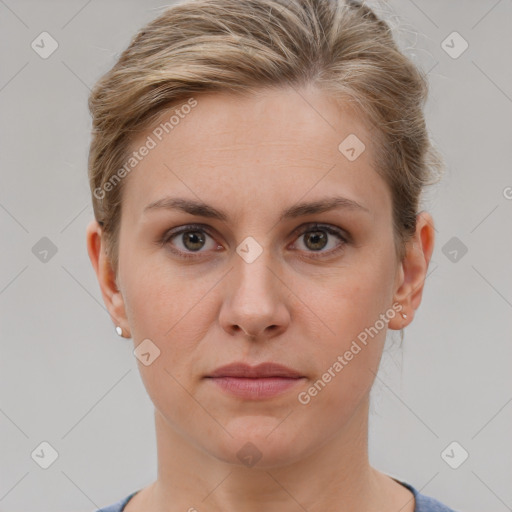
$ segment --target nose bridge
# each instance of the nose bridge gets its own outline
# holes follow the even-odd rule
[[[235,270],[234,274],[238,284],[236,289],[239,294],[239,298],[245,301],[249,299],[254,298],[259,301],[264,300],[271,300],[275,287],[273,282],[276,278],[274,274],[271,270],[275,265],[272,261],[272,257],[271,250],[256,241],[251,237],[249,237],[238,246],[235,262]]]
[[[285,305],[282,301],[283,296],[280,291],[282,284],[275,274],[277,269],[270,250],[265,248],[260,244],[258,249],[253,240],[248,240],[248,247],[244,246],[244,241],[240,244],[235,255],[233,271],[228,275],[231,282],[228,288],[230,292],[224,301],[220,320],[224,328],[232,333],[238,330],[244,331],[248,335],[255,338],[268,330],[275,334],[282,331],[289,321],[289,314]],[[256,249],[260,254],[255,253]]]

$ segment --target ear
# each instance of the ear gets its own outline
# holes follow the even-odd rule
[[[86,231],[87,246],[89,257],[97,277],[100,287],[104,302],[109,312],[114,325],[122,327],[124,337],[131,337],[125,310],[124,300],[121,292],[118,288],[115,272],[108,257],[105,245],[105,241],[102,235],[102,228],[95,219],[88,224]]]
[[[398,302],[403,306],[400,311],[394,318],[389,321],[389,328],[398,330],[409,324],[412,320],[414,316],[414,311],[420,306],[425,281],[434,246],[435,233],[433,220],[430,214],[426,212],[421,212],[417,215],[416,226],[416,231],[414,236],[407,245],[406,254],[400,265],[397,275],[396,285],[393,303]],[[407,314],[407,319],[402,318],[401,312]]]

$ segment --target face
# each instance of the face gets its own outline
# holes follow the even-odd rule
[[[144,385],[159,414],[176,433],[217,459],[240,464],[239,449],[251,441],[263,455],[260,465],[270,466],[301,458],[342,433],[366,403],[380,360],[389,320],[397,323],[396,292],[404,273],[394,253],[391,193],[372,165],[372,141],[362,120],[318,89],[282,89],[262,91],[244,99],[220,92],[195,96],[197,103],[159,142],[153,127],[132,145],[137,150],[152,136],[156,144],[125,179],[119,242],[119,302],[110,310],[137,346],[145,340],[153,359],[156,346],[161,353],[148,365],[138,362]],[[237,361],[253,366],[270,361],[294,370],[297,378],[270,377],[251,380],[226,376],[211,379],[216,369]],[[340,152],[340,143],[353,133],[366,147],[358,156],[360,145],[353,151]]]

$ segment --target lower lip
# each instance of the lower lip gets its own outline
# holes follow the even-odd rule
[[[285,378],[279,377],[257,378],[218,377],[208,378],[225,391],[236,396],[247,399],[262,399],[275,396],[285,392],[303,381],[303,378]]]

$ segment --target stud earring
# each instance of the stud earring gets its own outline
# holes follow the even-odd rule
[[[117,334],[122,337],[123,335],[123,331],[121,327],[120,326],[116,326],[115,329]]]
[[[405,319],[407,319],[407,314],[403,313],[401,313],[402,317]]]

